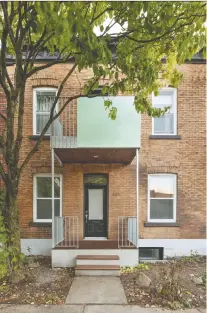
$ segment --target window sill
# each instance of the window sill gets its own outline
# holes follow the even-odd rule
[[[30,138],[28,139],[33,140],[38,140],[40,137],[40,135],[33,135],[28,137]],[[44,138],[41,140],[50,140],[50,135],[46,135],[42,137]]]
[[[168,139],[173,140],[171,139],[176,140],[180,140],[181,138],[181,136],[179,135],[151,135],[150,134],[149,139],[166,139],[164,140]]]
[[[46,223],[42,222],[30,222],[29,225],[31,227],[52,227],[52,223],[50,222],[44,222]]]
[[[179,227],[179,224],[175,222],[162,222],[164,223],[158,222],[145,222],[144,225],[146,227]]]

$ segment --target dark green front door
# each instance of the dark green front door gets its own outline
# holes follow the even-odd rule
[[[101,184],[101,181],[97,181],[97,177],[96,175],[90,175],[96,178],[96,180],[91,181],[89,178],[85,184],[84,207],[85,207],[84,211],[85,229],[85,237],[107,237],[107,184],[105,185]]]

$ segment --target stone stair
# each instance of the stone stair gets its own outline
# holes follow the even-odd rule
[[[120,263],[119,256],[117,255],[77,255],[76,260],[75,275],[80,276],[120,276]]]

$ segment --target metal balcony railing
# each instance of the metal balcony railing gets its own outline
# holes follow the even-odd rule
[[[137,218],[134,216],[119,216],[118,219],[118,247],[121,248],[136,247],[137,243]]]
[[[79,246],[79,218],[76,216],[65,216],[63,217],[54,217],[54,245],[57,247],[65,247],[78,248]]]
[[[56,148],[75,148],[77,145],[77,100],[73,100],[65,107],[63,111],[60,115],[54,122],[52,125],[51,138],[51,147]],[[59,99],[57,112],[61,110],[64,104],[67,100],[69,98],[63,97]]]

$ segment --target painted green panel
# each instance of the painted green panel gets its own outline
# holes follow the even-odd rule
[[[117,107],[117,116],[116,120],[111,120],[108,116],[108,112],[105,110],[103,97],[89,98],[82,98],[78,99],[77,142],[78,147],[103,148],[140,148],[141,126],[141,116],[137,113],[133,104],[133,96],[118,96],[116,97],[106,97],[106,99],[111,99],[113,103],[113,106]]]

